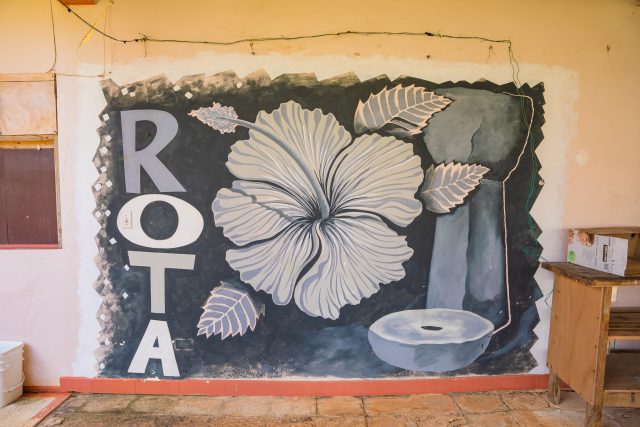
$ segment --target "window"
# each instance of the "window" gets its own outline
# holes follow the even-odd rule
[[[56,135],[57,131],[55,106],[55,83],[53,75],[0,75],[0,248],[58,248],[60,241],[56,170]]]

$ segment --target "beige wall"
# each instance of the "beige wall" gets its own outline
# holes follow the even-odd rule
[[[638,224],[640,216],[640,169],[636,166],[640,151],[640,86],[637,81],[640,64],[640,8],[636,0],[514,1],[422,1],[414,0],[378,1],[194,1],[115,0],[107,24],[110,32],[123,38],[136,38],[141,33],[155,37],[228,40],[252,36],[308,34],[346,30],[426,31],[480,36],[499,39],[510,38],[524,74],[528,64],[549,64],[574,70],[579,74],[580,82],[575,139],[571,142],[567,178],[566,224],[576,226]],[[259,54],[269,53],[342,54],[364,57],[375,54],[446,61],[505,63],[507,58],[504,46],[482,42],[429,38],[344,36],[337,38],[255,44],[253,50]],[[3,0],[0,4],[0,72],[22,72],[45,71],[52,65],[53,54],[48,0]],[[58,39],[58,60],[55,69],[61,73],[76,73],[78,63],[96,63],[101,72],[103,39],[95,33],[83,46],[77,47],[87,29],[53,0]],[[146,57],[188,58],[201,50],[248,53],[252,50],[245,44],[228,47],[195,46],[147,43]],[[108,42],[106,58],[106,70],[117,69],[118,65],[145,56],[143,44],[123,45]],[[74,9],[91,21],[101,23],[107,0],[102,0],[95,6],[81,6]]]
[[[138,37],[140,33],[161,38],[225,40],[254,36],[307,34],[348,30],[426,31],[511,39],[525,80],[538,81],[535,64],[561,68],[577,76],[578,84],[571,98],[576,98],[570,130],[558,148],[557,156],[564,159],[563,144],[568,147],[564,166],[564,204],[536,208],[564,212],[561,226],[640,225],[640,84],[640,8],[635,0],[515,1],[343,1],[201,1],[115,0],[107,21],[108,32],[124,38]],[[97,249],[89,236],[98,229],[77,230],[75,213],[87,214],[92,208],[78,194],[87,195],[92,181],[76,182],[73,178],[91,172],[91,166],[79,160],[91,158],[97,140],[82,141],[75,127],[78,120],[74,112],[82,109],[83,87],[97,87],[98,78],[59,77],[61,187],[64,249],[52,254],[29,251],[0,251],[0,339],[20,339],[29,343],[28,382],[35,384],[55,384],[60,375],[73,375],[82,318],[95,317],[95,311],[86,313],[77,295],[92,284],[81,279],[93,275],[92,269],[77,266],[78,253]],[[506,47],[486,42],[432,38],[343,36],[301,41],[259,43],[252,47],[257,55],[275,53],[313,56],[338,55],[364,59],[377,55],[383,58],[418,59],[444,63],[507,65]],[[103,40],[97,33],[79,47],[87,28],[53,0],[58,54],[54,69],[60,74],[94,74],[122,69],[132,62],[157,65],[149,69],[150,75],[169,71],[156,64],[191,58],[204,52],[251,54],[251,48],[245,44],[228,47],[147,43],[123,45]],[[0,0],[0,73],[47,71],[54,62],[49,0]],[[74,8],[91,22],[103,23],[107,0],[101,0],[97,5]],[[86,112],[89,139],[98,126],[97,111]],[[544,147],[553,156],[554,146]]]

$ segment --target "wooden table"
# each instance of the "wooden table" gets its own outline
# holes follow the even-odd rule
[[[560,400],[560,381],[564,382],[587,402],[585,420],[585,426],[600,426],[603,406],[640,408],[640,353],[608,353],[608,341],[614,339],[640,339],[640,309],[611,310],[612,288],[616,286],[640,286],[640,275],[629,277],[621,277],[567,263],[543,263],[542,267],[554,273],[554,288],[547,360],[547,365],[550,369],[548,395],[550,401],[557,405]]]

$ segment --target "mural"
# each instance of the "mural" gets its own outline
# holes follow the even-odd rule
[[[97,356],[101,375],[119,377],[238,377],[331,376],[348,378],[515,373],[528,371],[537,365],[529,350],[536,339],[533,329],[539,320],[534,302],[542,295],[533,278],[538,263],[522,249],[536,247],[539,231],[527,214],[537,190],[529,192],[536,147],[541,140],[543,86],[515,88],[513,84],[450,82],[439,84],[404,76],[391,82],[385,75],[362,82],[352,73],[320,81],[310,74],[288,74],[273,78],[260,70],[242,78],[231,72],[185,77],[173,84],[164,75],[120,87],[110,79],[101,82],[107,105],[101,113],[100,142],[94,162],[101,175],[93,187],[97,206],[94,214],[102,226],[97,238],[101,275],[95,286],[103,300],[98,316],[101,326]]]

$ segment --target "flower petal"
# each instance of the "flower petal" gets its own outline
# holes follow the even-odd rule
[[[317,250],[311,234],[311,223],[294,223],[282,233],[270,240],[241,248],[228,250],[226,254],[226,260],[232,268],[240,272],[240,277],[242,281],[249,284],[257,291],[262,290],[272,295],[274,303],[280,305],[286,305],[291,299],[295,283],[305,265],[313,258]]]
[[[235,180],[232,185],[233,189],[252,198],[256,204],[277,212],[292,221],[299,219],[306,218],[306,211],[301,204],[303,201],[294,197],[297,195],[286,193],[283,189],[275,187],[268,183],[238,180]]]
[[[282,142],[284,146],[275,142],[273,139],[254,129],[249,130],[250,139],[234,143],[226,165],[236,177],[246,180],[269,182],[305,201],[304,205],[317,205],[316,192],[302,168],[306,168],[319,182],[322,187],[328,176],[329,170],[338,153],[351,142],[351,136],[337,121],[332,114],[325,115],[318,108],[312,111],[303,109],[299,104],[291,101],[280,105],[278,109],[270,113],[262,111],[257,116],[255,125]]]
[[[331,190],[330,197],[332,209],[337,214],[345,210],[365,211],[378,214],[403,227],[408,225],[422,212],[422,205],[414,196],[423,178],[419,157],[414,155],[412,145],[401,141],[393,137],[373,134],[358,137],[353,143],[339,155],[336,164],[335,176],[330,186]]]
[[[355,215],[335,218],[328,221],[315,223],[313,231],[319,242],[320,252],[318,258],[300,280],[295,290],[295,302],[308,315],[334,319],[338,318],[340,308],[347,304],[358,304],[361,299],[371,296],[379,290],[379,284],[384,284],[404,278],[405,273],[402,263],[411,257],[413,250],[407,246],[405,238],[398,235],[380,220],[372,215]]]
[[[236,189],[230,189],[222,188],[217,194],[212,204],[212,209],[216,226],[223,227],[224,235],[237,245],[245,245],[253,241],[271,238],[291,224],[292,220],[283,213],[262,204],[256,203],[255,197]]]

